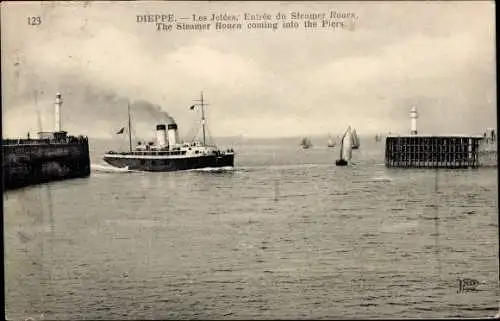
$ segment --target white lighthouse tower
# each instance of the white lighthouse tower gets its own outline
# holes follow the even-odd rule
[[[61,107],[63,102],[62,97],[63,96],[59,93],[57,93],[54,105],[54,132],[61,132]]]
[[[414,106],[413,106],[410,113],[411,123],[411,135],[417,135],[418,131],[417,130],[417,120],[419,116],[417,110],[418,109]]]

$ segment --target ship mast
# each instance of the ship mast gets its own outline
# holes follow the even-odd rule
[[[203,142],[204,146],[206,145],[206,141],[205,126],[205,121],[204,108],[203,91],[201,93],[201,104],[202,118],[202,122],[203,138]]]
[[[199,100],[200,104],[196,104],[192,106],[201,106],[201,119],[202,123],[203,139],[203,145],[206,146],[206,127],[205,120],[204,107],[210,105],[204,103],[203,92],[202,90],[201,93],[201,99]]]
[[[130,109],[130,102],[128,102],[128,126],[129,142],[129,151],[132,152],[132,147],[131,130],[131,126]]]

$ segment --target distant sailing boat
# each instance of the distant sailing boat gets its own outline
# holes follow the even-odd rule
[[[326,146],[331,147],[335,147],[335,145],[336,145],[331,136],[330,134],[328,140],[328,145]]]
[[[352,134],[352,149],[358,149],[360,145],[359,139],[357,133],[356,134],[356,129],[353,129]]]
[[[300,146],[301,144],[302,148],[307,149],[313,146],[312,145],[312,144],[309,138],[304,137],[301,141]]]
[[[352,157],[352,135],[351,128],[350,125],[344,134],[341,140],[340,151],[340,159],[336,160],[336,162],[335,162],[337,166],[346,166],[351,159]]]

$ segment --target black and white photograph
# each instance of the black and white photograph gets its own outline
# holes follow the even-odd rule
[[[4,1],[0,3],[1,57],[4,307],[5,320],[199,320],[500,318],[495,1]]]

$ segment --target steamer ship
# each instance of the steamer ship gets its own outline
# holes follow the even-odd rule
[[[195,169],[206,168],[211,168],[234,167],[234,149],[221,150],[215,145],[207,144],[205,118],[203,93],[201,93],[201,98],[198,103],[191,106],[191,111],[196,107],[201,108],[201,121],[203,133],[203,141],[198,141],[194,140],[189,143],[179,142],[178,129],[176,122],[157,124],[156,129],[156,143],[152,142],[145,144],[138,143],[134,151],[132,147],[130,109],[130,103],[128,106],[128,118],[129,152],[121,152],[109,151],[104,155],[103,160],[112,166],[132,170],[156,172],[164,172]]]

